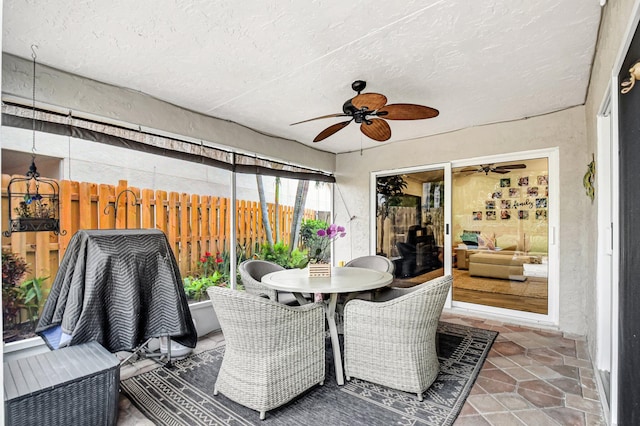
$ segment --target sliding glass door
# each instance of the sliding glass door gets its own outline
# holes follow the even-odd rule
[[[452,239],[454,263],[453,274],[454,279],[453,306],[544,321],[556,317],[557,287],[551,285],[556,273],[557,246],[553,242],[552,224],[556,223],[554,204],[557,181],[552,165],[555,153],[531,153],[488,158],[452,164]]]
[[[411,286],[451,272],[450,240],[447,235],[450,204],[449,176],[450,164],[376,172],[372,174],[372,217],[376,218],[372,226],[372,252],[387,257],[392,260],[395,266],[394,286]]]
[[[394,286],[410,287],[444,274],[453,276],[452,300],[447,306],[466,310],[492,313],[551,323],[557,322],[558,290],[558,247],[554,239],[558,221],[558,213],[553,201],[557,200],[558,150],[541,150],[427,166],[383,171],[372,173],[371,184],[372,252],[390,258],[395,266]]]

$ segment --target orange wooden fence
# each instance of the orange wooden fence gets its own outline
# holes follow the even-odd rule
[[[64,236],[46,232],[12,233],[10,237],[2,236],[2,247],[26,258],[31,267],[31,275],[39,277],[51,277],[44,285],[49,286],[72,236],[80,229],[123,229],[156,228],[162,230],[166,235],[177,259],[183,277],[195,271],[199,258],[206,252],[216,253],[230,250],[230,199],[225,197],[199,195],[129,187],[127,181],[122,180],[115,186],[111,185],[61,180],[60,185],[60,229],[67,232]],[[262,222],[262,213],[258,202],[237,199],[235,212],[238,243],[248,256],[253,254],[254,248],[267,241]],[[280,205],[279,210],[280,239],[288,244],[294,207]],[[7,187],[11,176],[2,174],[2,231],[6,230],[9,217]],[[275,204],[268,204],[269,222],[275,231]],[[315,210],[305,210],[304,218],[315,218]]]

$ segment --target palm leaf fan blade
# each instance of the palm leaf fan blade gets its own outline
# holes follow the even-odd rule
[[[321,119],[339,117],[347,116],[349,115],[342,113],[338,113],[340,114],[331,114],[317,117],[297,122],[289,124],[291,126],[312,121]]]
[[[314,138],[313,142],[318,142],[323,140],[334,134],[348,125],[352,120],[348,120],[348,121],[337,123],[325,129],[321,132]]]
[[[376,110],[381,108],[385,105],[387,101],[387,97],[381,94],[375,93],[367,93],[365,94],[360,94],[355,97],[351,100],[352,105],[358,109],[365,108],[369,110]]]
[[[400,103],[398,104],[392,104],[381,107],[378,111],[378,115],[386,119],[393,120],[412,120],[433,118],[439,115],[439,111],[436,109],[420,105]]]
[[[379,119],[371,119],[368,124],[367,122],[363,122],[360,128],[363,134],[374,140],[382,142],[388,140],[391,136],[391,130],[389,124],[385,120]]]
[[[522,169],[526,168],[526,165],[524,164],[509,164],[511,165],[507,165],[497,166],[493,169],[496,170],[501,170],[518,169]]]

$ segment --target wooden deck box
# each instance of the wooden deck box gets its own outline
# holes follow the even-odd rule
[[[4,363],[5,425],[35,425],[42,426],[49,425],[69,426],[74,425],[115,425],[117,421],[120,366],[119,359],[96,342],[85,343]]]

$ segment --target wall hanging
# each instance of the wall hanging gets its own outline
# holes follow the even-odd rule
[[[593,153],[592,155],[592,160],[587,166],[587,171],[583,178],[583,184],[585,188],[587,196],[593,201],[595,196],[595,188],[594,186],[595,180],[596,165]]]

